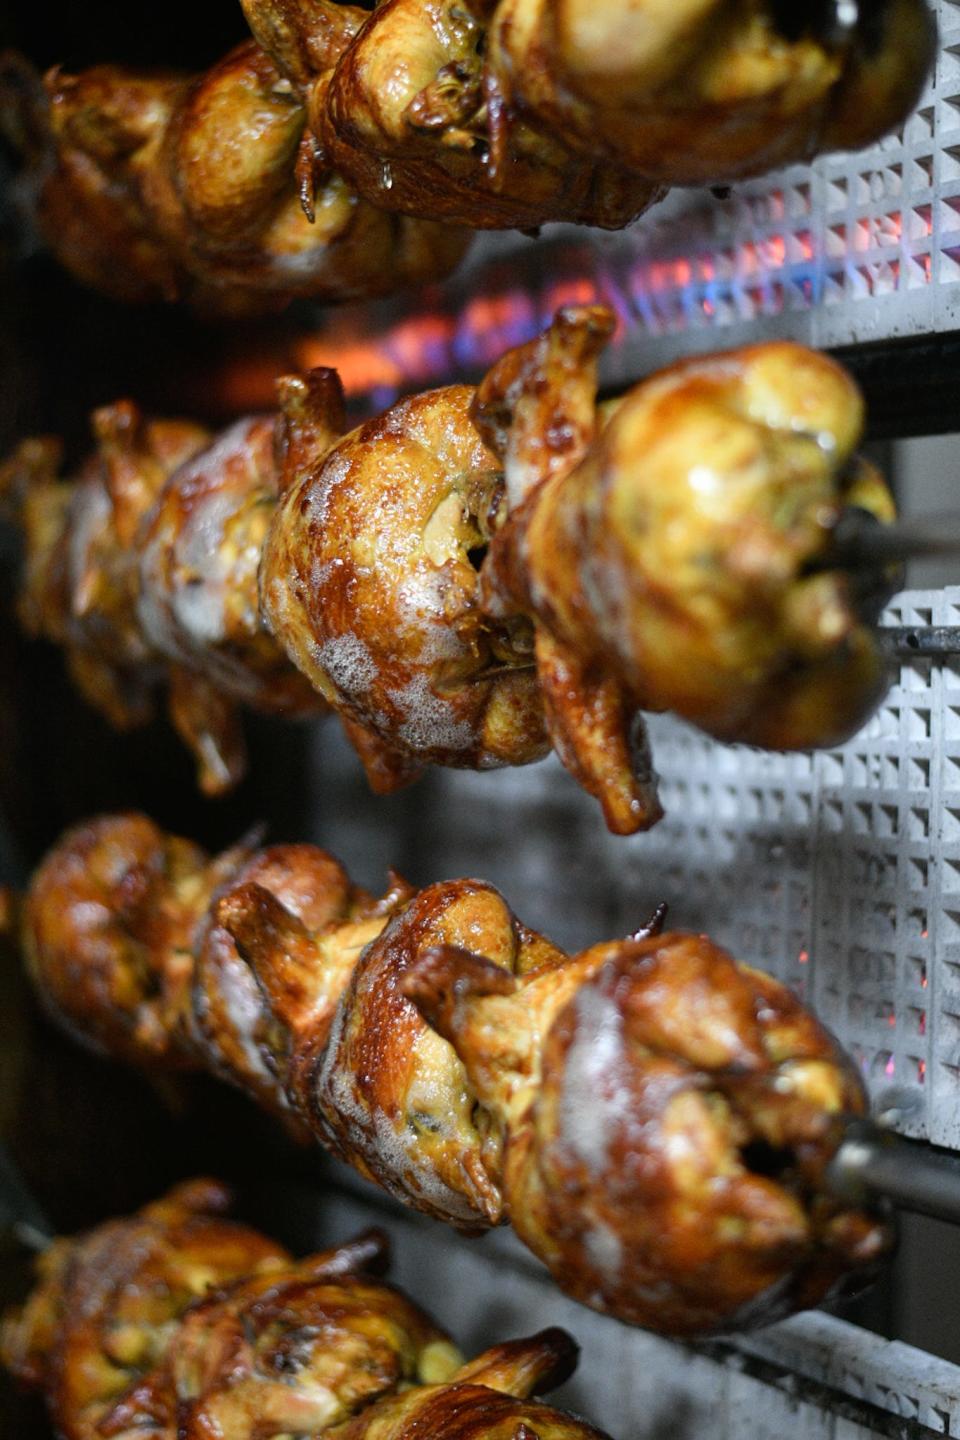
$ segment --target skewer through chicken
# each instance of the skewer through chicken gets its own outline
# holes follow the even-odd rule
[[[660,814],[641,711],[670,709],[718,738],[786,750],[836,744],[861,726],[883,693],[886,678],[871,605],[889,578],[850,573],[834,550],[835,529],[850,512],[889,522],[893,503],[880,475],[854,452],[864,424],[862,400],[850,377],[831,360],[794,344],[774,343],[679,363],[598,408],[596,360],[614,322],[603,306],[562,309],[542,338],[508,352],[476,389],[460,384],[412,396],[343,437],[342,397],[334,371],[279,381],[280,415],[242,420],[216,439],[183,422],[146,421],[129,401],[95,412],[96,454],[73,482],[59,483],[57,442],[28,440],[0,470],[0,496],[25,530],[26,558],[21,614],[29,629],[61,644],[84,694],[118,725],[142,719],[157,679],[169,682],[171,719],[197,756],[204,790],[225,790],[244,768],[237,705],[290,714],[337,709],[375,790],[386,792],[413,779],[430,763],[483,769],[538,760],[552,745],[583,787],[599,798],[611,830],[627,834],[655,823]]]
[[[864,147],[902,122],[917,99],[932,59],[932,26],[924,0],[884,0],[804,6],[765,0],[381,0],[371,11],[334,0],[242,0],[257,43],[242,45],[201,76],[158,75],[103,65],[73,76],[55,68],[41,82],[23,61],[8,59],[0,77],[0,120],[26,159],[39,225],[52,249],[75,275],[108,293],[127,300],[187,298],[208,309],[245,313],[303,295],[334,301],[377,294],[448,272],[464,251],[465,236],[437,225],[530,229],[558,219],[620,229],[662,196],[662,185],[729,181],[828,150]]]
[[[138,815],[104,816],[65,834],[37,872],[22,905],[19,938],[38,993],[48,1012],[86,1045],[144,1067],[206,1067],[227,1079],[407,1204],[469,1232],[508,1221],[569,1295],[621,1319],[677,1336],[741,1329],[816,1303],[882,1257],[891,1235],[882,1217],[831,1198],[823,1179],[850,1117],[863,1113],[866,1099],[857,1072],[833,1039],[783,985],[734,959],[704,936],[658,932],[661,918],[632,936],[568,955],[522,924],[492,886],[475,880],[445,881],[415,892],[396,875],[379,901],[355,886],[332,856],[306,844],[232,851],[214,860]]]
[[[23,1385],[42,1391],[58,1436],[63,1440],[261,1440],[290,1435],[317,1440],[329,1433],[355,1440],[412,1437],[426,1429],[435,1440],[514,1436],[525,1422],[544,1440],[605,1440],[598,1430],[526,1397],[563,1382],[576,1366],[577,1346],[559,1329],[493,1348],[467,1364],[433,1321],[397,1291],[373,1279],[387,1260],[387,1237],[373,1230],[342,1246],[296,1261],[266,1236],[222,1217],[230,1195],[218,1182],[196,1179],[130,1217],[112,1221],[74,1239],[58,1239],[38,1261],[39,1283],[21,1309],[8,1314],[0,1330],[0,1357]],[[463,1412],[475,1408],[475,1429],[462,1427]]]

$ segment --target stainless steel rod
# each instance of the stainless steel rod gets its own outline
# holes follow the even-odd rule
[[[835,1195],[851,1203],[862,1203],[876,1197],[884,1197],[901,1209],[960,1224],[960,1159],[944,1155],[896,1136],[870,1123],[854,1122],[827,1172],[827,1183]]]
[[[879,627],[880,636],[886,650],[895,657],[904,659],[934,657],[943,657],[960,653],[960,626],[883,626]]]

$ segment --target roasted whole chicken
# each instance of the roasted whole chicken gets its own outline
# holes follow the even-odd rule
[[[337,1248],[296,1261],[266,1237],[221,1216],[230,1195],[217,1181],[187,1182],[133,1216],[105,1224],[73,1240],[57,1240],[40,1259],[38,1285],[20,1310],[9,1313],[0,1329],[0,1357],[24,1385],[43,1391],[57,1435],[68,1440],[259,1440],[294,1435],[315,1440],[327,1434],[370,1440],[427,1433],[436,1440],[512,1439],[526,1421],[543,1440],[604,1440],[598,1430],[526,1397],[567,1379],[576,1364],[577,1347],[558,1329],[493,1348],[467,1364],[431,1320],[399,1292],[371,1278],[387,1260],[386,1237],[373,1230]],[[472,1413],[475,1428],[462,1427],[463,1413]]]
[[[774,979],[738,962],[704,936],[659,932],[662,915],[632,936],[569,955],[523,925],[494,888],[476,880],[445,881],[415,892],[395,875],[379,901],[356,888],[332,856],[305,844],[229,852],[215,860],[132,813],[99,818],[66,834],[40,867],[20,907],[19,937],[38,994],[51,1016],[92,1048],[144,1066],[206,1067],[235,1084],[400,1200],[470,1233],[507,1220],[569,1295],[621,1319],[672,1335],[696,1335],[757,1325],[819,1301],[882,1258],[891,1238],[884,1217],[833,1199],[823,1179],[850,1117],[864,1113],[865,1096],[854,1066],[808,1010]]]
[[[550,219],[574,219],[615,228],[656,198],[655,185],[728,182],[832,149],[856,149],[878,139],[904,119],[918,98],[932,59],[933,26],[924,0],[878,0],[869,4],[792,5],[771,0],[379,0],[372,12],[324,0],[241,0],[253,34],[306,102],[321,177],[331,164],[366,198],[387,209],[479,227],[532,226]],[[353,31],[332,66],[329,36]]]
[[[254,37],[200,77],[145,73],[104,65],[72,76],[57,68],[40,81],[23,61],[8,58],[0,84],[2,127],[26,157],[40,228],[62,262],[81,279],[122,300],[188,298],[204,308],[244,314],[300,295],[335,301],[378,294],[448,272],[463,252],[466,237],[454,227],[529,229],[557,219],[620,229],[662,196],[664,184],[725,182],[832,149],[864,147],[903,121],[917,99],[932,58],[932,25],[924,0],[789,5],[780,0],[498,0],[381,0],[372,11],[331,0],[242,0]]]
[[[298,177],[313,150],[302,99],[261,49],[248,40],[199,77],[102,65],[71,76],[58,67],[41,79],[19,56],[0,57],[0,129],[22,153],[33,193],[32,208],[45,241],[68,270],[84,282],[116,298],[134,302],[187,300],[205,312],[244,315],[277,309],[298,296],[335,303],[380,295],[449,274],[465,252],[470,236],[450,224],[411,219],[370,206],[338,172],[315,173],[307,193]]]
[[[216,439],[185,422],[145,420],[129,401],[95,412],[98,450],[74,481],[59,483],[56,441],[27,440],[0,470],[0,501],[22,526],[27,547],[20,613],[29,630],[64,646],[72,672],[86,696],[120,726],[143,719],[156,681],[168,682],[172,720],[195,754],[206,792],[226,790],[244,769],[238,704],[290,715],[337,710],[377,792],[412,781],[430,763],[483,769],[538,760],[552,745],[583,787],[599,798],[611,830],[630,834],[661,816],[641,711],[670,709],[718,738],[786,750],[836,744],[860,727],[883,694],[887,677],[873,620],[892,577],[847,568],[834,546],[837,527],[853,514],[877,524],[894,518],[893,502],[880,475],[854,452],[864,423],[861,396],[843,369],[825,357],[785,341],[681,362],[598,408],[596,358],[613,325],[603,306],[562,309],[544,336],[503,356],[477,388],[456,385],[412,396],[344,436],[340,385],[328,369],[279,381],[280,415],[242,420]]]

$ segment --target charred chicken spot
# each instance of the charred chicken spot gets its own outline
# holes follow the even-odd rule
[[[782,1182],[795,1168],[795,1155],[790,1147],[778,1147],[763,1139],[755,1139],[743,1146],[740,1151],[741,1161],[747,1170],[760,1177]]]

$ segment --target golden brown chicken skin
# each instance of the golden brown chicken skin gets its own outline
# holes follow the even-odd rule
[[[735,180],[827,151],[857,149],[873,142],[902,122],[918,99],[932,60],[934,27],[924,0],[884,0],[868,5],[796,5],[757,0],[643,0],[633,5],[607,0],[499,0],[488,31],[489,65],[510,104],[558,127],[571,144],[596,155],[614,156],[630,170],[679,185]]]
[[[139,71],[104,64],[72,76],[57,67],[40,80],[23,61],[8,56],[0,67],[0,118],[23,154],[36,192],[36,219],[48,245],[72,274],[97,289],[125,301],[185,300],[207,312],[237,316],[277,309],[298,296],[336,303],[378,295],[447,274],[463,255],[469,238],[452,226],[407,219],[370,206],[340,175],[328,170],[304,188],[298,176],[301,153],[313,153],[302,99],[257,44],[246,42],[198,77]]]
[[[41,83],[23,62],[7,59],[0,79],[5,130],[24,153],[36,188],[38,223],[55,253],[80,279],[123,300],[186,299],[207,310],[238,314],[277,307],[297,295],[335,302],[374,295],[449,273],[468,243],[458,227],[531,229],[557,219],[620,229],[662,196],[664,184],[722,183],[823,152],[867,146],[903,121],[918,97],[933,56],[933,32],[924,0],[881,0],[869,6],[791,6],[769,0],[604,0],[379,0],[372,12],[333,0],[242,0],[256,43],[243,44],[200,77],[142,73],[104,65],[73,76],[54,69]]]
[[[453,386],[410,397],[356,430],[290,478],[264,550],[260,574],[262,606],[272,633],[295,665],[346,719],[374,789],[387,791],[412,778],[428,763],[484,769],[539,760],[548,750],[532,653],[532,631],[522,617],[490,622],[480,608],[478,567],[485,548],[484,522],[501,489],[498,460],[483,444],[471,417],[472,387]]]
[[[871,611],[860,605],[861,583],[830,557],[836,526],[852,509],[889,522],[894,506],[881,477],[854,453],[863,427],[863,402],[848,375],[828,358],[784,341],[682,363],[634,387],[619,401],[598,410],[596,360],[614,321],[603,306],[562,309],[543,337],[506,354],[468,400],[461,386],[413,397],[352,434],[285,487],[260,566],[262,606],[279,644],[338,710],[347,713],[375,789],[394,788],[426,761],[480,766],[531,761],[543,751],[541,723],[564,764],[601,803],[610,829],[627,834],[655,823],[661,815],[641,711],[672,709],[716,737],[791,750],[838,743],[864,723],[882,694],[886,676]]]
[[[306,1137],[311,1132],[288,1097],[293,1080],[292,1065],[305,1063],[304,1045],[323,1046],[344,985],[365,945],[380,933],[388,917],[411,892],[399,878],[380,900],[353,884],[335,858],[311,845],[276,845],[263,849],[240,847],[215,865],[223,879],[194,931],[192,985],[188,1011],[188,1023],[207,1064],[220,1075],[278,1113],[296,1133]],[[220,920],[221,903],[234,929],[268,930],[284,953],[283,969],[264,973],[261,984],[239,952],[234,935]],[[315,937],[330,935],[323,971],[313,965]],[[283,1017],[278,1026],[275,1011]]]
[[[306,97],[320,172],[331,162],[367,199],[385,208],[485,227],[529,227],[560,218],[618,229],[659,197],[658,184],[724,183],[831,149],[857,149],[901,123],[918,97],[933,56],[933,27],[923,0],[883,0],[872,6],[792,6],[761,0],[600,0],[379,0],[371,13],[329,0],[293,5],[286,0],[241,0],[252,31],[279,68]],[[331,70],[326,35],[340,28],[353,31]]]
[[[874,1266],[891,1242],[884,1217],[834,1199],[824,1178],[850,1118],[864,1113],[866,1100],[858,1074],[831,1036],[783,985],[739,962],[703,936],[658,933],[662,915],[636,935],[569,955],[521,923],[495,888],[475,880],[445,881],[414,892],[395,876],[380,903],[354,890],[332,857],[303,845],[214,860],[193,891],[208,907],[186,945],[154,945],[154,989],[177,998],[163,1013],[169,1039],[167,1051],[115,1006],[136,982],[137,951],[121,944],[95,972],[87,936],[89,901],[75,878],[90,850],[90,834],[121,854],[135,816],[104,817],[67,834],[43,864],[21,907],[21,939],[35,984],[54,1018],[133,1063],[210,1066],[408,1205],[469,1232],[508,1220],[568,1294],[624,1320],[677,1336],[741,1329],[818,1302]],[[212,927],[228,964],[209,962]],[[161,910],[171,902],[160,885],[151,899]],[[141,1001],[156,1025],[157,1005]]]
[[[823,1176],[839,1142],[844,1118],[863,1110],[863,1090],[852,1065],[826,1031],[783,985],[735,960],[703,936],[676,932],[602,945],[565,960],[558,971],[515,979],[483,958],[448,948],[425,952],[404,989],[454,1046],[504,1142],[503,1181],[505,1208],[517,1233],[578,1300],[626,1320],[678,1336],[750,1328],[816,1303],[860,1266],[869,1267],[885,1252],[890,1236],[876,1216],[846,1208],[827,1194]]]
[[[331,163],[379,207],[411,215],[440,217],[476,228],[534,228],[550,221],[576,222],[621,229],[663,196],[661,185],[624,167],[619,156],[597,157],[568,144],[563,128],[539,124],[537,117],[512,110],[494,90],[493,72],[484,64],[485,27],[479,6],[453,4],[446,0],[386,0],[370,15],[354,12],[363,23],[331,73],[322,75],[306,92],[310,121],[324,163]],[[278,10],[289,16],[289,8],[272,0],[250,0],[244,7],[255,34],[265,42]],[[341,6],[324,1],[306,21],[308,34]],[[291,23],[304,25],[302,10]]]
[[[533,762],[553,748],[619,834],[647,828],[661,816],[642,712],[669,709],[718,738],[787,750],[837,744],[865,723],[886,686],[875,600],[893,588],[892,575],[846,568],[834,537],[851,514],[883,524],[895,515],[884,481],[855,451],[863,426],[863,401],[849,376],[833,360],[784,341],[679,363],[598,408],[597,359],[614,321],[604,306],[563,308],[541,338],[506,353],[477,388],[455,385],[409,397],[343,437],[340,387],[329,369],[279,381],[281,415],[244,420],[137,495],[139,521],[122,530],[107,450],[72,487],[56,484],[52,442],[27,441],[0,472],[0,491],[20,514],[27,544],[24,616],[33,629],[63,643],[85,690],[108,714],[128,718],[116,696],[146,694],[153,678],[168,680],[171,718],[198,759],[201,784],[211,794],[229,788],[244,768],[238,705],[294,715],[335,708],[377,792],[393,791],[431,763],[482,769]],[[127,472],[141,474],[144,441],[123,450]]]
[[[211,1288],[245,1276],[271,1273],[290,1263],[286,1251],[257,1232],[223,1217],[230,1193],[216,1181],[198,1180],[185,1183],[128,1219],[111,1221],[75,1240],[58,1240],[39,1261],[40,1283],[21,1310],[7,1315],[0,1330],[0,1358],[22,1383],[44,1391],[54,1427],[65,1440],[100,1440],[106,1420],[118,1402],[161,1362],[184,1311]]]
[[[373,1230],[335,1248],[295,1262],[264,1236],[219,1216],[229,1194],[214,1181],[192,1181],[128,1219],[112,1221],[75,1240],[56,1240],[38,1264],[39,1282],[21,1309],[9,1312],[0,1327],[0,1358],[24,1385],[44,1392],[57,1434],[67,1440],[274,1440],[283,1437],[405,1437],[427,1433],[436,1440],[535,1434],[546,1440],[606,1440],[599,1431],[529,1397],[563,1382],[576,1366],[577,1345],[557,1328],[500,1345],[466,1363],[444,1333],[403,1294],[369,1277],[382,1271],[387,1258],[386,1237]],[[535,1419],[537,1431],[521,1429]]]
[[[544,1404],[527,1399],[530,1394],[556,1384],[570,1373],[576,1353],[565,1333],[551,1328],[529,1339],[500,1345],[471,1361],[446,1385],[421,1387],[384,1400],[332,1432],[331,1440],[417,1440],[424,1435],[451,1440],[573,1440],[606,1440],[602,1434],[584,1422]]]
[[[454,1373],[462,1362],[457,1350],[427,1316],[398,1292],[359,1273],[385,1260],[384,1237],[373,1233],[332,1250],[287,1263],[216,1288],[190,1306],[172,1332],[159,1365],[122,1396],[100,1422],[98,1434],[116,1440],[148,1434],[162,1440],[208,1440],[212,1435],[238,1440],[265,1440],[285,1434],[319,1435],[396,1388],[428,1380],[439,1381]]]
[[[792,751],[840,743],[865,723],[887,685],[885,666],[874,624],[876,595],[892,591],[896,574],[854,575],[832,554],[837,526],[852,511],[884,524],[896,517],[892,498],[879,473],[854,451],[863,430],[863,402],[850,376],[828,357],[784,341],[683,361],[643,382],[597,411],[595,357],[612,329],[612,314],[601,306],[562,310],[543,338],[505,356],[480,385],[472,408],[477,427],[503,465],[508,503],[481,572],[481,607],[491,616],[527,615],[534,623],[537,666],[552,743],[582,785],[600,799],[610,829],[626,834],[655,822],[660,813],[651,779],[641,710],[671,710],[718,739]]]
[[[58,441],[46,438],[24,441],[0,469],[0,507],[19,522],[25,539],[25,568],[19,607],[24,627],[64,647],[71,674],[84,695],[120,729],[140,723],[149,712],[149,690],[155,666],[135,613],[138,588],[136,539],[144,517],[170,476],[209,442],[208,431],[187,421],[148,421],[131,402],[122,402],[96,410],[91,419],[97,449],[68,484],[58,483],[62,450]]]

